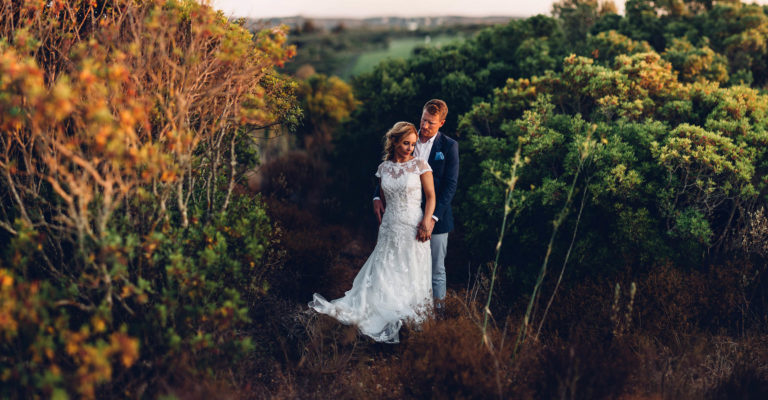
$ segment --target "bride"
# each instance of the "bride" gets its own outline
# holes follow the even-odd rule
[[[425,225],[432,216],[436,204],[432,171],[427,162],[412,156],[418,137],[415,126],[407,122],[397,122],[386,134],[383,162],[379,165],[376,174],[379,180],[382,197],[388,204],[380,225],[376,246],[354,280],[352,287],[343,297],[329,302],[316,292],[308,306],[319,312],[333,317],[345,324],[354,324],[364,334],[379,342],[399,343],[399,330],[405,319],[419,324],[432,306],[431,277],[431,253],[428,238],[422,233],[422,242],[417,236],[418,226]],[[422,189],[426,200],[425,211],[421,209]]]

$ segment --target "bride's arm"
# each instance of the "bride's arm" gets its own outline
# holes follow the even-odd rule
[[[424,216],[422,221],[422,225],[428,227],[433,227],[434,221],[432,217],[436,204],[436,197],[434,187],[434,182],[432,172],[428,171],[420,175],[421,182],[426,201],[425,204]],[[429,229],[430,233],[431,235],[431,229]]]

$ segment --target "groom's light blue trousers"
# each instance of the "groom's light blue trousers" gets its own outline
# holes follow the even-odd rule
[[[432,279],[433,297],[437,300],[444,300],[446,293],[446,281],[445,260],[448,238],[448,233],[442,234],[433,234],[431,238],[432,272]]]

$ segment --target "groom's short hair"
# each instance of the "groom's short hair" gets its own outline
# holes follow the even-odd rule
[[[440,121],[445,120],[448,112],[448,108],[446,103],[443,100],[437,99],[430,100],[424,105],[423,110],[426,111],[431,115],[435,115],[439,117]]]

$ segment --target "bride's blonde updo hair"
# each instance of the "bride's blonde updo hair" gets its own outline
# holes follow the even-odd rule
[[[385,141],[382,161],[392,160],[394,157],[394,152],[396,144],[405,136],[411,133],[418,135],[416,128],[412,123],[402,121],[394,124],[394,125],[385,135]]]

